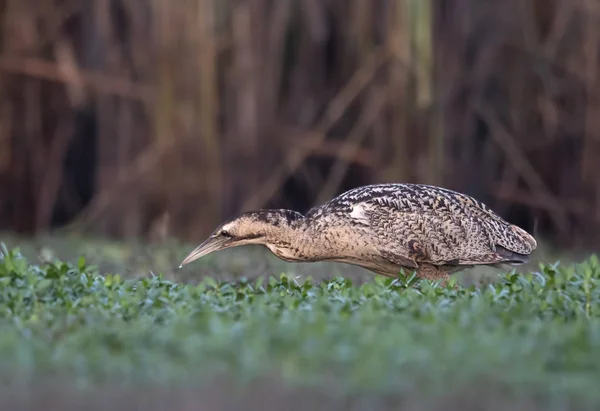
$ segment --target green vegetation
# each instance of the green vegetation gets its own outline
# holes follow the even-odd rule
[[[285,276],[226,282],[205,278],[199,284],[178,284],[158,276],[146,278],[123,278],[118,274],[100,275],[95,267],[87,265],[83,257],[75,264],[57,261],[38,266],[30,264],[18,251],[4,248],[0,257],[0,368],[19,381],[62,378],[77,382],[81,387],[118,382],[130,386],[200,386],[224,375],[231,383],[239,387],[273,375],[285,386],[319,389],[342,395],[406,395],[428,400],[468,387],[477,390],[478,384],[502,386],[503,398],[532,398],[539,404],[576,398],[579,404],[600,405],[600,392],[596,389],[600,376],[600,265],[595,257],[575,266],[546,265],[530,275],[504,274],[497,283],[478,288],[445,289],[429,282],[414,283],[412,278],[388,279],[374,276],[372,281],[355,286],[349,279],[336,278],[319,282]]]

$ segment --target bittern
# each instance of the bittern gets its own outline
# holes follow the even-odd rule
[[[450,274],[478,265],[500,267],[505,264],[516,265],[527,263],[530,253],[538,246],[534,237],[521,228],[506,221],[481,202],[467,195],[443,188],[420,184],[377,184],[352,189],[322,205],[311,209],[304,215],[296,211],[281,209],[263,210],[248,212],[222,224],[199,246],[186,257],[180,267],[213,252],[232,247],[253,244],[264,245],[280,259],[290,262],[332,261],[357,265],[380,275],[396,277],[401,269],[410,272],[415,271],[418,277],[446,283]]]

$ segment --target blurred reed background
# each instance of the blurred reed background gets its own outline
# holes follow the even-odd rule
[[[593,247],[600,243],[600,83],[600,4],[595,0],[162,0],[0,0],[0,229],[31,235],[57,228],[124,238],[169,236],[197,242],[224,219],[251,208],[286,207],[303,211],[347,189],[375,182],[417,182],[441,185],[476,196],[510,220],[561,247]]]

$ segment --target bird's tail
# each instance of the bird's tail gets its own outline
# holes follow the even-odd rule
[[[526,243],[530,246],[531,250],[532,251],[537,248],[537,242],[533,236],[526,231],[519,227],[515,225],[511,225],[511,229],[516,236],[525,243]]]

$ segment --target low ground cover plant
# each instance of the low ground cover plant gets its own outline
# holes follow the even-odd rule
[[[0,366],[12,379],[66,378],[87,387],[116,380],[121,384],[198,385],[224,374],[241,385],[274,373],[288,386],[319,387],[342,394],[362,392],[374,395],[421,393],[429,398],[482,381],[499,383],[514,395],[538,395],[546,401],[558,398],[576,398],[592,405],[600,403],[597,385],[600,378],[600,266],[595,255],[578,265],[541,265],[538,271],[526,274],[505,273],[492,285],[456,289],[400,276],[396,279],[377,277],[359,286],[342,277],[317,282],[283,275],[231,282],[206,278],[198,284],[182,284],[151,275],[145,278],[125,278],[118,274],[101,273],[82,258],[75,263],[55,261],[42,265],[33,265],[16,250],[3,247],[0,256]]]

